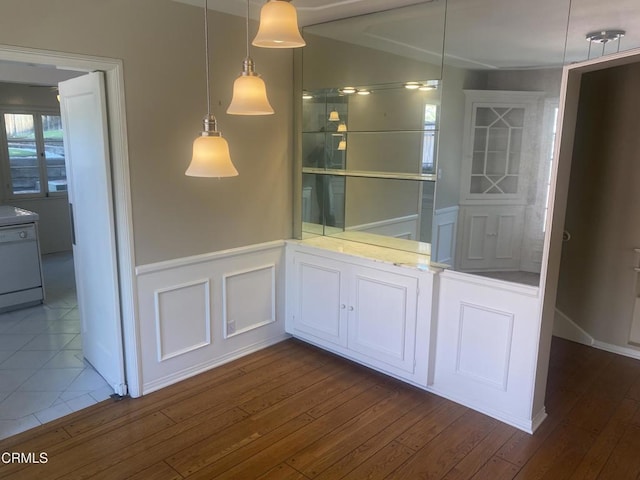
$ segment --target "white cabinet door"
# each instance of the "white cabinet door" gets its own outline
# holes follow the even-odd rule
[[[341,346],[346,346],[347,342],[346,327],[346,296],[344,292],[347,287],[344,279],[343,264],[326,258],[300,253],[295,255],[294,309],[293,333]]]
[[[409,372],[414,371],[417,294],[417,279],[382,271],[357,266],[351,278],[348,324],[348,349],[373,359]]]
[[[288,328],[289,333],[312,342],[376,368],[393,367],[395,373],[405,372],[413,373],[415,369],[415,356],[418,278],[394,273],[384,269],[370,268],[322,256],[296,252],[294,259],[294,280],[291,284],[293,292],[293,320]]]
[[[462,207],[462,238],[459,269],[469,271],[518,270],[521,262],[521,250],[524,227],[524,206],[509,206],[483,205],[481,206],[468,206]]]

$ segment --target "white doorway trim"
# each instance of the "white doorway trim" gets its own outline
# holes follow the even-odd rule
[[[540,287],[543,298],[540,340],[538,355],[538,364],[534,403],[538,404],[544,401],[547,378],[551,339],[556,309],[555,305],[560,267],[562,243],[568,194],[581,84],[583,74],[599,70],[640,62],[640,49],[633,49],[570,65],[564,67],[560,97],[557,129],[560,141],[556,142],[550,192],[549,211],[546,228],[548,233],[545,238]]]
[[[141,370],[139,362],[139,337],[136,316],[136,304],[134,271],[135,267],[128,150],[125,108],[123,62],[118,59],[82,55],[4,45],[0,45],[0,60],[55,66],[64,69],[90,72],[98,70],[105,71],[109,128],[109,139],[111,151],[113,192],[120,291],[125,369],[129,394],[133,397],[141,396]]]

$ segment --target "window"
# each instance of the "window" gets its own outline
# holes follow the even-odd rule
[[[438,116],[438,106],[434,104],[426,104],[425,107],[424,128],[423,145],[422,166],[421,173],[426,174],[433,174],[435,171],[436,145],[436,140]]]
[[[61,117],[58,113],[42,112],[15,112],[5,111],[2,115],[4,153],[3,157],[4,169],[7,174],[7,192],[9,197],[30,196],[46,196],[66,193],[67,187]]]

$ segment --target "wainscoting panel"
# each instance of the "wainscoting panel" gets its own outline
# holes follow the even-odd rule
[[[455,256],[458,216],[459,206],[452,206],[435,211],[433,223],[433,233],[432,257],[435,262],[453,266],[455,265]]]
[[[210,282],[208,278],[157,290],[155,294],[155,307],[157,358],[160,363],[176,356],[204,347],[211,343],[211,321]],[[185,318],[184,311],[185,303],[191,306],[190,309],[191,315]]]
[[[537,349],[539,338],[539,292],[538,288],[448,270],[441,273],[438,306],[435,370],[431,387],[434,392],[492,416],[523,430],[531,432],[545,416],[545,411],[533,412],[533,390],[535,383]]]
[[[457,372],[499,389],[506,391],[509,361],[512,341],[514,314],[507,312],[502,312],[479,305],[460,302],[460,317],[457,368]],[[492,349],[487,349],[485,345],[491,345]]]
[[[284,241],[278,241],[136,267],[140,327],[142,392],[146,394],[287,338],[284,329]]]
[[[223,303],[225,338],[244,333],[276,321],[275,289],[276,291],[275,264],[269,265],[224,275],[223,282]]]

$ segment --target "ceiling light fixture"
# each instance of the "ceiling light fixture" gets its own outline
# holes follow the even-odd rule
[[[357,91],[358,96],[359,95],[364,95],[362,96],[370,95],[371,93],[371,91],[366,89],[361,89]]]
[[[309,92],[305,91],[303,91],[302,98],[306,100],[312,99],[314,97]]]
[[[614,29],[612,30],[604,30],[594,31],[586,34],[585,39],[589,41],[589,45],[588,58],[590,58],[591,52],[591,48],[593,43],[602,43],[602,51],[601,55],[604,55],[605,51],[605,45],[612,41],[618,41],[617,50],[618,53],[620,49],[620,41],[622,37],[626,34],[626,31],[618,29]]]
[[[205,0],[204,4],[205,48],[206,81],[207,95],[207,114],[203,120],[203,130],[200,136],[194,140],[192,159],[184,175],[199,177],[226,177],[237,176],[238,172],[232,162],[230,156],[228,143],[217,129],[217,122],[215,117],[211,112],[209,68],[208,13],[208,2]]]
[[[256,36],[252,42],[254,46],[266,48],[295,48],[307,45],[299,32],[296,8],[290,4],[290,0],[268,0],[261,10],[259,28]]]
[[[346,132],[347,130],[347,128],[346,123],[342,122],[338,125],[337,130],[337,132]]]
[[[340,88],[340,92],[344,94],[352,94],[357,92],[356,88],[352,87],[345,87],[341,89]]]
[[[253,60],[250,56],[249,37],[249,0],[247,0],[246,29],[246,57],[243,62],[243,69],[241,74],[234,82],[232,100],[227,110],[227,114],[240,115],[267,115],[274,114],[274,111],[268,100],[265,83],[255,71],[255,65]]]
[[[339,113],[335,109],[331,111],[329,115],[329,121],[334,122],[340,121]]]
[[[406,82],[403,86],[407,89],[414,90],[420,88],[421,84],[418,82],[413,81],[411,82]]]

